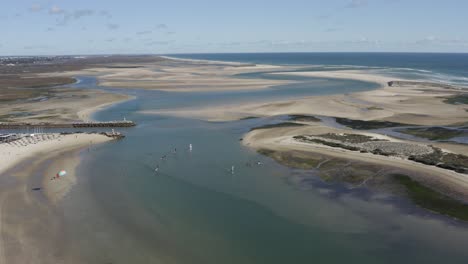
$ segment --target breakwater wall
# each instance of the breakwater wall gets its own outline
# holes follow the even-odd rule
[[[65,123],[18,123],[0,122],[0,129],[16,129],[37,128],[82,128],[105,127],[132,127],[136,125],[133,121],[107,121],[105,122],[87,122]]]

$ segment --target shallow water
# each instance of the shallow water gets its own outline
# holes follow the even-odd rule
[[[381,194],[375,194],[363,189],[350,189],[340,184],[321,183],[314,171],[290,170],[242,146],[239,140],[249,128],[275,119],[256,119],[218,123],[154,115],[142,115],[139,111],[171,108],[261,99],[272,100],[287,97],[299,98],[310,95],[340,93],[376,88],[375,85],[353,81],[338,81],[306,78],[299,84],[249,92],[197,93],[177,93],[137,90],[125,91],[138,98],[96,113],[95,119],[104,120],[127,118],[138,123],[137,127],[122,130],[127,136],[124,140],[99,146],[84,153],[78,183],[62,203],[65,219],[68,252],[89,263],[225,263],[355,263],[466,263],[468,255],[464,247],[468,241],[468,230],[465,224],[416,208],[404,200]],[[83,78],[80,87],[93,87],[93,80]],[[246,162],[262,161],[262,166],[247,167]],[[158,175],[153,170],[158,164],[160,168]],[[188,151],[188,144],[193,144],[193,152]],[[231,166],[235,166],[235,174],[230,173]],[[164,155],[168,155],[166,160],[159,160]]]

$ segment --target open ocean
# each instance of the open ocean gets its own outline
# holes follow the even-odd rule
[[[205,60],[226,61],[248,63],[282,65],[307,65],[318,66],[318,68],[349,69],[363,68],[378,70],[385,73],[393,74],[407,78],[422,79],[428,79],[443,82],[468,86],[468,53],[240,53],[218,54],[212,54],[172,54],[167,56],[179,58]]]

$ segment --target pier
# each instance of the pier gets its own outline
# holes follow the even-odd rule
[[[82,128],[105,127],[132,127],[137,125],[132,121],[124,120],[122,121],[115,121],[93,122],[86,122],[64,123],[20,123],[0,122],[0,129],[16,129],[39,128]]]

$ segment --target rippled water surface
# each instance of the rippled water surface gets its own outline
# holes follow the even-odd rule
[[[124,140],[96,147],[83,154],[84,161],[79,170],[82,177],[63,203],[70,254],[78,255],[89,263],[172,263],[467,263],[468,255],[465,248],[468,241],[468,230],[465,224],[418,209],[401,198],[372,193],[364,189],[351,189],[339,183],[331,184],[322,182],[313,171],[291,170],[242,146],[239,140],[250,128],[275,119],[252,119],[233,122],[217,123],[155,115],[142,115],[139,111],[261,99],[295,98],[310,95],[340,93],[376,88],[375,85],[361,82],[305,79],[300,84],[278,87],[260,91],[219,93],[176,93],[136,90],[125,91],[138,98],[101,111],[94,117],[99,120],[120,119],[124,117],[137,122],[139,126],[122,131],[128,136]],[[81,87],[93,86],[93,78],[82,78]],[[258,162],[264,165],[250,167],[245,164]],[[187,151],[189,144],[193,144],[192,152]],[[159,165],[159,173],[153,171]]]

